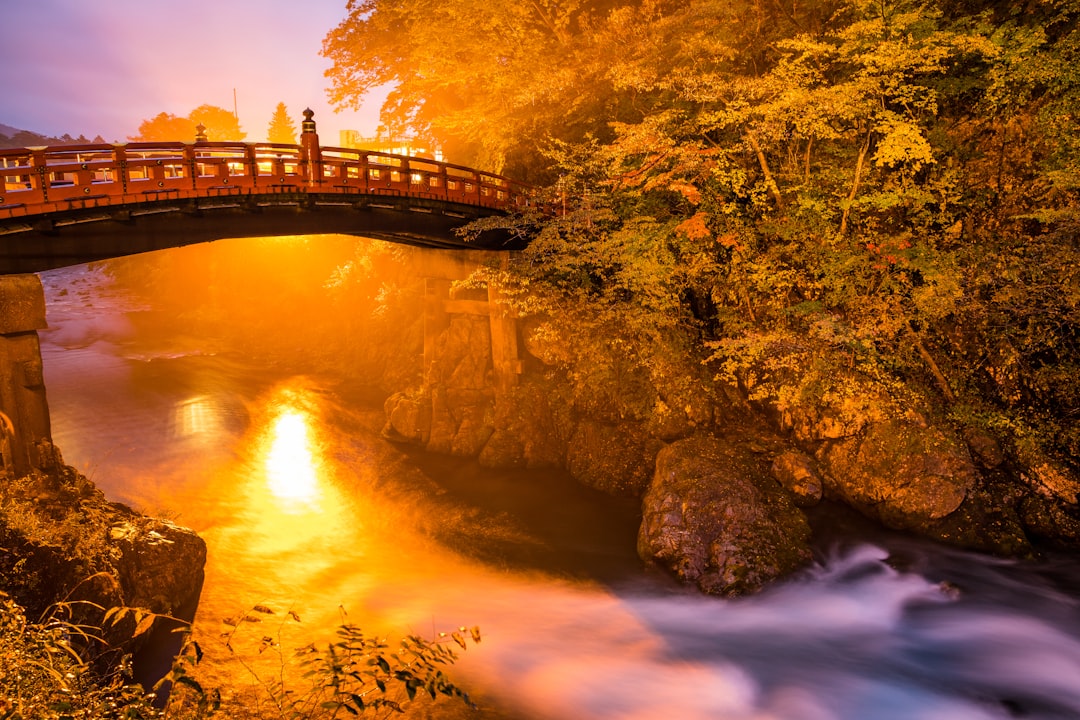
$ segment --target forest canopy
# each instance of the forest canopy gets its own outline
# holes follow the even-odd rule
[[[413,131],[443,147],[447,156],[543,185],[570,210],[560,217],[510,219],[509,224],[534,238],[517,269],[519,283],[529,282],[532,307],[577,330],[584,362],[598,362],[617,333],[642,371],[662,383],[664,360],[676,353],[696,355],[718,378],[788,417],[802,407],[844,404],[886,392],[898,408],[912,388],[935,397],[956,422],[995,434],[1028,467],[1052,456],[1071,466],[1080,455],[1080,256],[1077,239],[1080,178],[1080,1],[1030,0],[1026,3],[892,0],[648,0],[641,2],[571,0],[351,1],[346,19],[323,41],[335,103],[355,107],[372,86],[394,85],[382,109],[384,124]]]

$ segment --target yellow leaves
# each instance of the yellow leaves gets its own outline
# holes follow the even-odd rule
[[[878,128],[885,135],[879,140],[873,162],[880,167],[895,167],[906,164],[916,171],[924,165],[934,163],[932,149],[921,129],[914,124],[894,116],[879,123]]]

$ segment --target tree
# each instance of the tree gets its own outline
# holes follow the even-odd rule
[[[971,0],[539,0],[524,3],[513,0],[352,0],[347,18],[323,40],[333,103],[355,107],[368,89],[392,82],[382,121],[434,138],[454,158],[543,183],[569,212],[557,217],[491,218],[532,238],[515,271],[525,311],[545,316],[576,343],[578,378],[602,364],[612,345],[654,379],[672,376],[664,358],[694,357],[781,413],[891,394],[903,408],[905,393],[937,394],[942,409],[960,422],[998,431],[1028,468],[1043,450],[1080,472],[1080,391],[1075,380],[1080,359],[1080,148],[1074,124],[1080,108],[1080,1],[1033,0],[1020,6]]]
[[[271,119],[267,133],[268,142],[274,143],[297,144],[295,123],[287,113],[286,105],[282,102],[279,102],[275,109]]]
[[[188,117],[179,117],[169,113],[163,112],[149,120],[145,120],[140,124],[138,136],[128,136],[130,141],[181,141],[190,142],[194,140],[196,135],[196,125],[203,124],[207,139],[213,141],[242,141],[246,135],[241,130],[237,119],[232,112],[210,105],[201,105],[190,113]]]
[[[190,112],[189,119],[197,125],[201,123],[205,128],[207,139],[211,141],[243,141],[246,135],[241,129],[237,118],[232,112],[216,106],[208,105],[202,105]]]
[[[497,171],[513,166],[519,177],[537,165],[535,149],[552,133],[563,139],[580,139],[591,130],[603,130],[611,116],[613,94],[605,60],[591,43],[594,28],[612,8],[637,5],[629,0],[542,0],[524,3],[513,0],[463,0],[456,2],[364,0],[349,3],[349,16],[325,38],[322,53],[334,62],[327,74],[332,83],[331,100],[340,107],[359,107],[369,89],[388,84],[395,85],[382,108],[382,121],[392,133],[405,128],[440,145],[449,156]]]
[[[163,112],[149,120],[145,120],[140,124],[138,134],[134,136],[129,136],[129,140],[137,142],[156,141],[193,141],[195,137],[195,123],[185,117],[178,117],[169,113]]]

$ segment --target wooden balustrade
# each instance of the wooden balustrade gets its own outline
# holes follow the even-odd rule
[[[436,160],[350,148],[318,147],[317,137],[303,136],[300,145],[228,142],[142,142],[62,146],[0,150],[0,219],[36,215],[88,207],[131,205],[158,200],[286,192],[349,195],[390,195],[431,199],[504,210],[531,204],[532,188],[501,176]]]

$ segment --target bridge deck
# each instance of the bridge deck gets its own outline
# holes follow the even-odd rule
[[[222,238],[300,234],[344,233],[437,247],[467,246],[454,231],[475,218],[529,206],[533,201],[532,189],[502,176],[435,160],[362,150],[319,146],[315,132],[305,132],[299,145],[264,143],[182,142],[63,146],[0,150],[0,274],[31,272],[77,263]],[[494,233],[471,246],[489,249],[506,247],[506,238]]]

